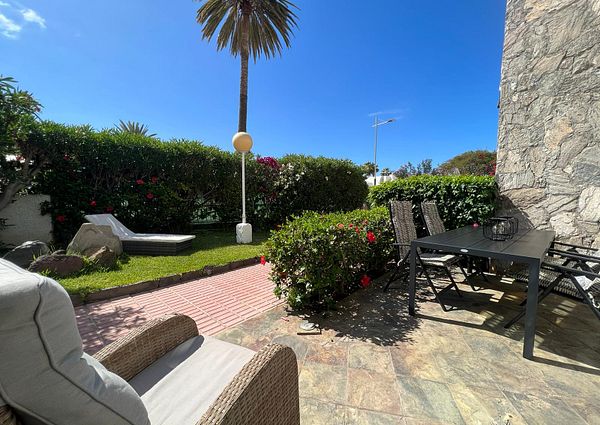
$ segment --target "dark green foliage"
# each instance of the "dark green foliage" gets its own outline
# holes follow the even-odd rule
[[[453,229],[476,222],[480,223],[493,214],[496,206],[497,185],[494,178],[489,176],[442,176],[420,175],[392,181],[371,188],[368,198],[371,205],[376,206],[388,205],[389,201],[395,199],[412,201],[415,215],[417,222],[421,220],[419,206],[422,201],[436,201],[442,218],[447,229]]]
[[[367,285],[370,278],[381,273],[392,256],[393,233],[390,224],[387,208],[376,208],[372,210],[358,210],[346,213],[334,213],[325,215],[309,212],[288,222],[279,230],[272,233],[267,245],[267,259],[272,265],[271,277],[276,284],[276,294],[285,298],[293,308],[319,308],[330,307],[335,300],[359,288],[363,279],[363,286]]]
[[[474,151],[467,151],[448,160],[441,164],[437,169],[439,174],[451,174],[488,175],[492,176],[495,175],[496,167],[496,151],[479,150]]]
[[[45,153],[51,160],[43,172],[37,177],[35,191],[51,195],[51,202],[44,206],[44,211],[53,215],[55,241],[64,245],[71,238],[84,220],[84,214],[112,213],[135,232],[188,232],[193,220],[209,217],[225,223],[238,222],[241,216],[241,158],[239,154],[230,153],[192,141],[176,140],[167,142],[138,134],[108,130],[98,132],[87,126],[66,126],[50,122],[43,122],[35,126],[28,136],[27,145]],[[258,228],[268,228],[284,222],[287,217],[308,210],[323,212],[346,211],[362,206],[366,199],[367,189],[358,167],[349,161],[299,156],[284,157],[281,162],[271,159],[256,159],[251,154],[247,158],[247,194],[248,220]]]
[[[64,243],[74,234],[82,222],[84,214],[111,213],[115,215],[134,231],[146,231],[183,232],[188,230],[194,215],[205,204],[215,199],[222,188],[237,184],[234,155],[196,142],[184,141],[163,142],[153,138],[135,134],[116,132],[112,130],[97,132],[85,126],[65,126],[45,121],[32,133],[30,143],[37,144],[48,151],[54,159],[50,167],[37,178],[39,192],[51,195],[52,202],[44,208],[53,215],[55,240]]]

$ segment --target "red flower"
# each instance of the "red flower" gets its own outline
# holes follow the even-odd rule
[[[360,281],[361,286],[364,288],[368,287],[369,286],[371,282],[371,278],[367,275],[363,275]]]
[[[70,156],[66,154],[63,156],[63,158],[65,161],[69,161],[70,160]]]
[[[342,229],[344,228],[344,224],[340,223],[338,223],[337,227],[339,228],[337,229]]]
[[[472,226],[475,228],[478,228],[479,226],[479,225],[476,221],[475,224],[474,222]]]
[[[263,265],[267,264],[266,263],[266,259],[264,255],[260,257],[260,263]]]
[[[113,212],[114,210],[115,209],[111,206],[107,206],[106,208],[106,212],[109,213]]]
[[[357,234],[360,234],[360,230],[361,231],[359,227],[356,227],[355,230]]]
[[[152,176],[151,178],[151,182],[154,184],[156,184],[158,181],[158,177],[156,176]]]
[[[90,206],[95,207],[96,207],[97,203],[95,200],[93,200],[89,202]]]
[[[56,221],[60,223],[64,223],[66,219],[66,216],[64,215],[60,215],[56,216]]]
[[[150,192],[149,192],[146,194],[146,198],[150,200],[154,198],[154,194]]]
[[[374,243],[376,240],[375,234],[373,232],[369,231],[367,233],[367,238],[369,243]]]
[[[136,182],[137,185],[144,185],[144,180],[142,179],[137,179]]]
[[[353,228],[354,226],[352,223],[348,225],[349,228]]]

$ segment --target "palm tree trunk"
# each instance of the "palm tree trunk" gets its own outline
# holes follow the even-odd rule
[[[240,89],[239,111],[238,126],[238,132],[246,132],[247,116],[248,85],[248,72],[249,50],[249,16],[243,13],[242,22],[242,47],[240,56],[241,60]]]

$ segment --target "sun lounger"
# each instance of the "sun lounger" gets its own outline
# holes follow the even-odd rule
[[[150,234],[136,233],[130,230],[111,214],[99,214],[95,215],[86,215],[85,218],[90,222],[96,225],[107,225],[111,227],[113,232],[122,242],[124,251],[129,254],[140,255],[173,255],[191,247],[194,235],[154,234]]]

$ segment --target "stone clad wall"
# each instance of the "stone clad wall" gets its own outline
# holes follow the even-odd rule
[[[553,228],[561,239],[600,245],[600,0],[507,0],[507,7],[501,85],[497,175],[505,210],[511,210],[534,226],[542,228]]]
[[[0,242],[10,246],[16,246],[26,241],[33,241],[38,240],[47,243],[52,242],[52,223],[50,215],[42,215],[40,208],[41,202],[50,202],[50,197],[46,195],[24,195],[16,198],[14,202],[10,204],[0,212],[0,217],[6,219],[7,228],[0,232]]]

